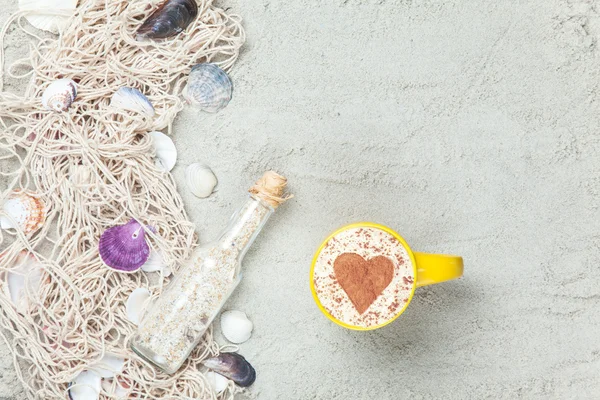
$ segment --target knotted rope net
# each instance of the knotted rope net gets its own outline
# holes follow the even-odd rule
[[[187,259],[196,243],[193,223],[189,221],[172,176],[155,165],[153,145],[148,132],[158,130],[171,131],[172,122],[183,106],[180,95],[191,67],[199,62],[215,62],[226,70],[232,66],[245,39],[240,18],[214,6],[211,0],[198,0],[199,16],[183,33],[165,41],[141,43],[135,40],[135,31],[161,0],[81,0],[74,16],[58,36],[50,39],[35,36],[28,57],[6,68],[0,51],[0,86],[6,75],[30,80],[23,95],[0,92],[0,164],[3,184],[2,201],[14,190],[27,190],[46,204],[47,220],[40,230],[27,236],[21,229],[0,231],[0,276],[3,289],[0,293],[0,331],[14,357],[14,367],[29,399],[66,399],[69,382],[106,354],[120,355],[126,359],[124,370],[101,389],[100,399],[120,398],[112,392],[118,384],[127,390],[129,399],[208,399],[217,397],[206,380],[200,361],[221,351],[209,331],[182,369],[174,375],[166,375],[136,359],[127,344],[137,327],[126,317],[125,304],[133,289],[147,287],[156,298],[170,278],[161,273],[118,273],[103,265],[98,252],[98,238],[107,228],[136,219],[144,225],[154,227],[146,232],[152,248],[161,252],[165,261],[174,272]],[[50,83],[61,78],[70,78],[78,83],[78,97],[67,112],[57,113],[43,109],[41,95]],[[156,116],[151,117],[110,107],[110,96],[121,87],[137,88],[149,98],[156,110]],[[25,300],[17,308],[5,282],[11,274],[25,280]],[[23,26],[24,11],[13,16],[7,23]],[[232,399],[236,388],[231,384],[218,398]],[[42,271],[39,278],[25,272],[36,268]],[[0,37],[0,50],[7,31],[6,26]],[[23,269],[24,263],[35,264],[35,268]]]

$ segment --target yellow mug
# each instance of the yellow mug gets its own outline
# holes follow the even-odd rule
[[[312,263],[310,273],[310,286],[315,302],[324,315],[337,324],[345,328],[362,331],[378,329],[392,322],[402,314],[412,299],[416,288],[459,278],[463,275],[463,257],[448,255],[429,254],[413,252],[406,242],[398,233],[387,227],[379,224],[368,222],[362,222],[344,226],[333,233],[325,239],[315,254]],[[315,286],[315,268],[322,253],[331,240],[347,232],[363,232],[361,231],[376,232],[393,237],[400,243],[401,247],[394,243],[394,248],[406,250],[402,253],[407,256],[412,267],[412,279],[395,282],[403,286],[406,296],[403,307],[398,305],[394,315],[382,322],[371,326],[358,326],[347,323],[333,316],[321,302]],[[394,266],[394,273],[400,267]],[[393,281],[385,290],[392,286]],[[359,243],[357,248],[362,248]],[[336,301],[341,302],[342,298]],[[407,269],[411,268],[408,264]]]

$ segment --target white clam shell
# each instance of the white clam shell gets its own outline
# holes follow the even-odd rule
[[[172,140],[166,135],[161,132],[155,131],[148,133],[152,138],[155,151],[156,161],[156,165],[160,168],[167,172],[171,171],[175,165],[177,160],[177,150]]]
[[[152,272],[162,272],[165,277],[171,276],[171,270],[166,263],[161,252],[157,250],[151,250],[150,255],[148,259],[145,264],[141,266],[142,271],[149,273]]]
[[[122,372],[125,364],[125,358],[114,354],[107,353],[98,361],[90,366],[90,370],[92,370],[102,378],[112,378]]]
[[[208,371],[205,375],[209,383],[215,392],[218,394],[224,391],[227,387],[229,383],[229,379],[219,374],[212,371]]]
[[[51,32],[56,34],[65,27],[69,19],[74,13],[79,0],[18,0],[19,11],[31,11],[25,17],[30,24],[38,29]]]
[[[83,371],[73,381],[69,389],[69,398],[72,400],[96,400],[99,398],[101,389],[101,377],[93,371]]]
[[[42,267],[36,259],[29,253],[23,252],[17,257],[16,264],[19,266],[7,272],[6,277],[6,287],[11,300],[15,307],[20,312],[25,313],[29,308],[31,301],[30,296],[38,293],[41,283],[42,275],[43,271]]]
[[[128,319],[134,324],[139,325],[146,307],[147,307],[151,296],[151,294],[149,290],[145,288],[138,288],[133,291],[130,295],[126,302],[126,314]]]
[[[199,163],[195,163],[188,166],[185,173],[187,186],[194,195],[200,198],[205,198],[210,196],[213,192],[218,182],[217,178],[213,172],[208,166]]]
[[[146,96],[137,89],[127,87],[123,87],[119,89],[112,95],[110,105],[114,107],[147,115],[151,117],[155,115],[155,110],[150,101]]]
[[[227,106],[231,99],[233,94],[233,86],[231,81],[227,74],[216,64],[208,63],[204,63],[195,65],[190,72],[187,85],[183,90],[182,94],[186,101],[204,111],[214,113]]]
[[[250,338],[253,329],[253,325],[244,312],[232,310],[221,313],[221,330],[226,339],[233,343],[238,344],[245,342]]]
[[[44,92],[42,98],[42,104],[46,109],[57,112],[64,112],[69,108],[74,101],[77,95],[77,85],[72,79],[60,79],[51,83]]]
[[[110,398],[123,399],[127,399],[129,394],[129,390],[125,388],[120,384],[118,380],[114,379],[103,379],[101,385],[103,390],[107,393],[113,397]]]

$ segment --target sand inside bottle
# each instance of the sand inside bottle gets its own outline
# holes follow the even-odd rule
[[[155,364],[168,373],[173,373],[180,367],[189,355],[239,282],[237,271],[240,256],[271,209],[256,199],[252,199],[240,210],[230,235],[226,235],[212,247],[202,248],[195,252],[187,268],[182,268],[180,273],[169,286],[156,303],[150,306],[134,340],[133,348],[140,355]]]

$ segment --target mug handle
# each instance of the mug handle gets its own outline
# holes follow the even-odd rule
[[[463,261],[462,257],[449,255],[430,254],[413,252],[415,259],[417,268],[416,287],[420,287],[439,283],[459,278],[463,276]]]

